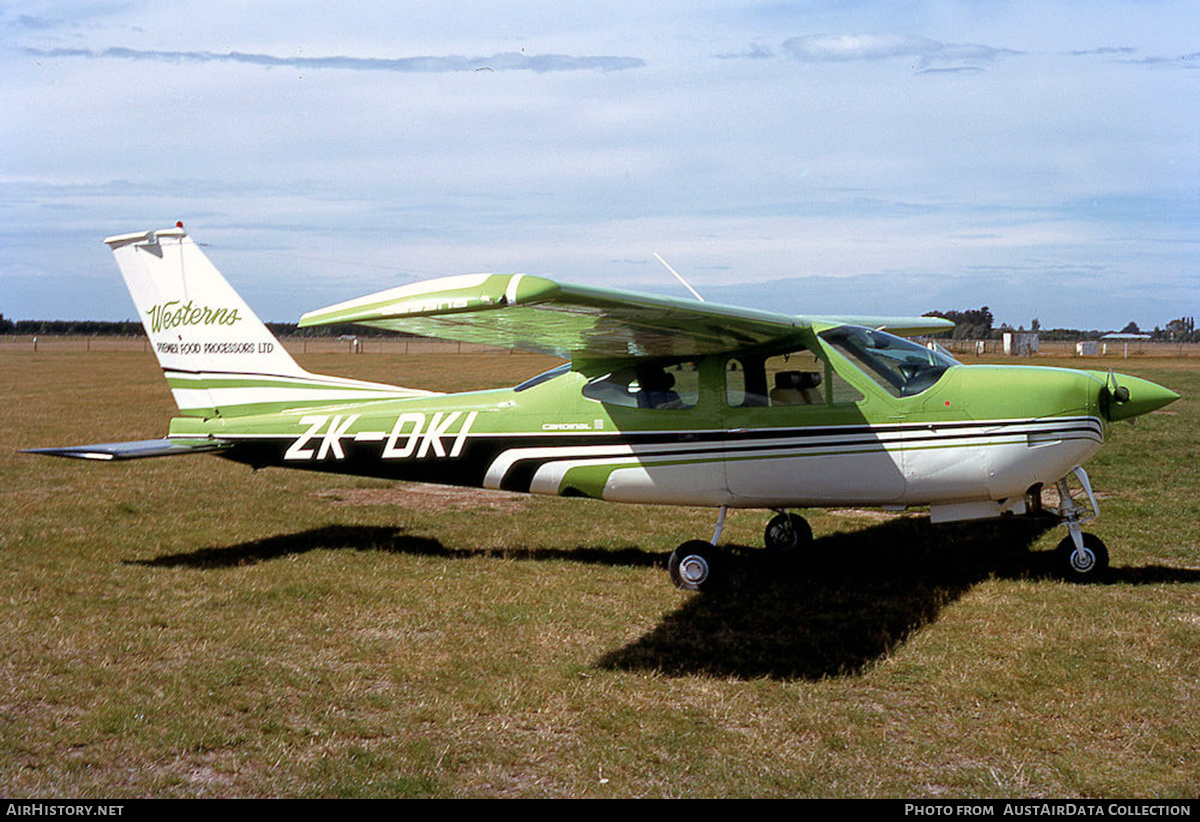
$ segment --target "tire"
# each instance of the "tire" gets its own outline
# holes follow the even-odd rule
[[[700,591],[711,590],[715,582],[714,569],[719,563],[719,552],[711,543],[701,540],[693,540],[683,544],[673,551],[668,562],[668,569],[673,583],[682,590]]]
[[[804,550],[812,544],[813,536],[811,527],[803,517],[792,513],[778,514],[768,522],[764,534],[764,544],[767,550],[779,554],[790,554]]]
[[[1105,574],[1109,565],[1108,549],[1101,539],[1090,533],[1083,533],[1084,556],[1081,561],[1076,558],[1074,540],[1069,536],[1061,541],[1055,551],[1055,562],[1058,574],[1068,581],[1079,582],[1092,582],[1101,579]]]

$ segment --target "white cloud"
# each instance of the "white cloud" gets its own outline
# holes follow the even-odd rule
[[[1084,7],[1062,1],[997,10],[977,3],[724,5],[577,3],[363,4],[350,15],[340,7],[309,2],[88,5],[65,16],[59,5],[19,0],[0,14],[0,97],[7,101],[0,142],[0,310],[7,316],[59,316],[56,296],[81,281],[108,284],[78,305],[101,316],[126,317],[129,305],[100,237],[184,220],[233,277],[268,299],[264,313],[278,320],[409,274],[440,275],[495,267],[644,289],[665,281],[649,254],[657,249],[682,271],[714,287],[810,274],[847,278],[844,311],[865,300],[858,277],[875,277],[880,293],[925,295],[929,277],[980,289],[976,304],[1001,304],[992,294],[1011,282],[1039,284],[1043,324],[1066,324],[1084,302],[1065,270],[1094,272],[1094,303],[1122,287],[1121,316],[1138,300],[1136,284],[1151,283],[1181,308],[1200,301],[1195,192],[1200,186],[1200,107],[1182,105],[1195,94],[1188,60],[1155,63],[1153,71],[1119,61],[1192,54],[1192,5],[1167,0],[1149,11],[1128,3]],[[983,265],[1016,274],[971,284]],[[54,285],[13,291],[13,275]],[[1144,327],[1172,317],[1136,316]]]
[[[997,57],[1019,55],[1020,51],[977,44],[947,43],[926,37],[890,34],[842,34],[838,35],[809,35],[788,39],[781,46],[793,59],[808,62],[878,61],[896,59],[916,60],[918,68],[945,68],[949,65],[959,68],[974,67],[993,62]]]
[[[166,51],[111,47],[100,50],[69,48],[45,49],[28,48],[25,53],[35,57],[48,58],[120,59],[174,64],[237,63],[268,68],[284,67],[308,71],[335,70],[422,73],[485,71],[531,71],[536,73],[585,70],[618,71],[643,67],[646,63],[639,58],[618,56],[574,56],[562,54],[526,54],[522,52],[497,53],[487,57],[467,57],[459,55],[427,55],[389,58],[336,55],[316,57],[288,56],[239,52],[217,53],[206,51]]]

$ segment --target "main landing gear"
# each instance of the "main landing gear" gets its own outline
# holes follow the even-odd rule
[[[811,527],[804,518],[797,514],[781,511],[767,523],[764,535],[764,542],[766,550],[783,555],[795,553],[807,548],[814,541]]]
[[[703,540],[692,540],[681,545],[671,553],[668,563],[668,569],[672,580],[676,587],[686,590],[701,591],[710,589],[715,578],[714,571],[720,568],[719,549],[711,543]]]
[[[1076,467],[1073,472],[1085,492],[1091,507],[1091,514],[1086,516],[1073,499],[1065,477],[1056,483],[1060,501],[1058,508],[1054,510],[1068,530],[1068,535],[1060,542],[1055,550],[1055,567],[1058,574],[1068,580],[1078,582],[1090,582],[1099,579],[1107,570],[1109,561],[1108,550],[1102,540],[1094,535],[1083,531],[1081,526],[1098,516],[1098,506],[1087,475],[1082,467]]]
[[[680,589],[698,591],[710,590],[720,578],[723,554],[717,545],[723,530],[727,507],[723,505],[719,510],[717,523],[711,541],[693,540],[684,543],[672,552],[668,564],[668,569],[673,583]],[[796,514],[780,510],[769,522],[764,532],[764,545],[770,554],[780,557],[795,556],[813,543],[812,529],[804,518]]]

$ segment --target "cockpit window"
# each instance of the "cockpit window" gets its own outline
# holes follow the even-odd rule
[[[581,391],[585,397],[610,405],[625,407],[662,410],[687,410],[697,405],[699,394],[699,380],[695,363],[688,361],[668,364],[656,363],[644,363],[630,366],[590,379]]]
[[[521,392],[529,389],[555,378],[570,372],[571,367],[571,363],[563,363],[563,364],[542,373],[523,382],[512,389],[517,392]]]
[[[863,395],[840,377],[826,362],[809,349],[799,348],[768,356],[764,354],[742,355],[731,358],[726,362],[725,375],[726,399],[730,408],[770,408],[852,403],[863,399]]]
[[[929,348],[885,332],[857,326],[842,326],[820,333],[821,338],[849,358],[893,396],[910,396],[918,394],[933,386],[947,369],[960,363],[939,349]]]

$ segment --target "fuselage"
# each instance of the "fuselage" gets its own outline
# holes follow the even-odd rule
[[[1102,444],[1109,399],[1106,375],[1075,370],[1017,366],[963,366],[914,344],[865,330],[876,349],[852,348],[836,334],[811,334],[772,349],[651,362],[572,363],[513,388],[299,407],[278,413],[221,418],[176,418],[171,437],[215,437],[233,444],[220,455],[243,463],[625,502],[756,508],[930,504],[943,519],[983,516],[1013,509],[1031,488],[1056,481],[1093,456]]]
[[[525,274],[460,275],[392,288],[306,313],[300,327],[346,323],[554,355],[571,361],[512,388],[449,394],[311,373],[299,366],[178,223],[176,227],[107,237],[179,410],[166,439],[29,449],[35,453],[87,460],[125,460],[210,452],[240,463],[625,502],[721,507],[712,543],[717,543],[726,508],[928,505],[933,522],[1017,513],[1041,486],[1057,482],[1070,534],[1068,573],[1082,573],[1105,564],[1089,548],[1063,477],[1074,472],[1091,497],[1086,473],[1077,469],[1102,446],[1105,423],[1144,414],[1178,398],[1173,392],[1144,380],[1103,373],[1028,367],[964,366],[932,344],[923,346],[904,336],[942,332],[953,324],[935,317],[802,316],[565,283]],[[710,571],[708,556],[689,541],[671,557],[676,583],[699,591]],[[765,544],[780,551],[799,540],[801,517],[781,512],[768,525]]]

